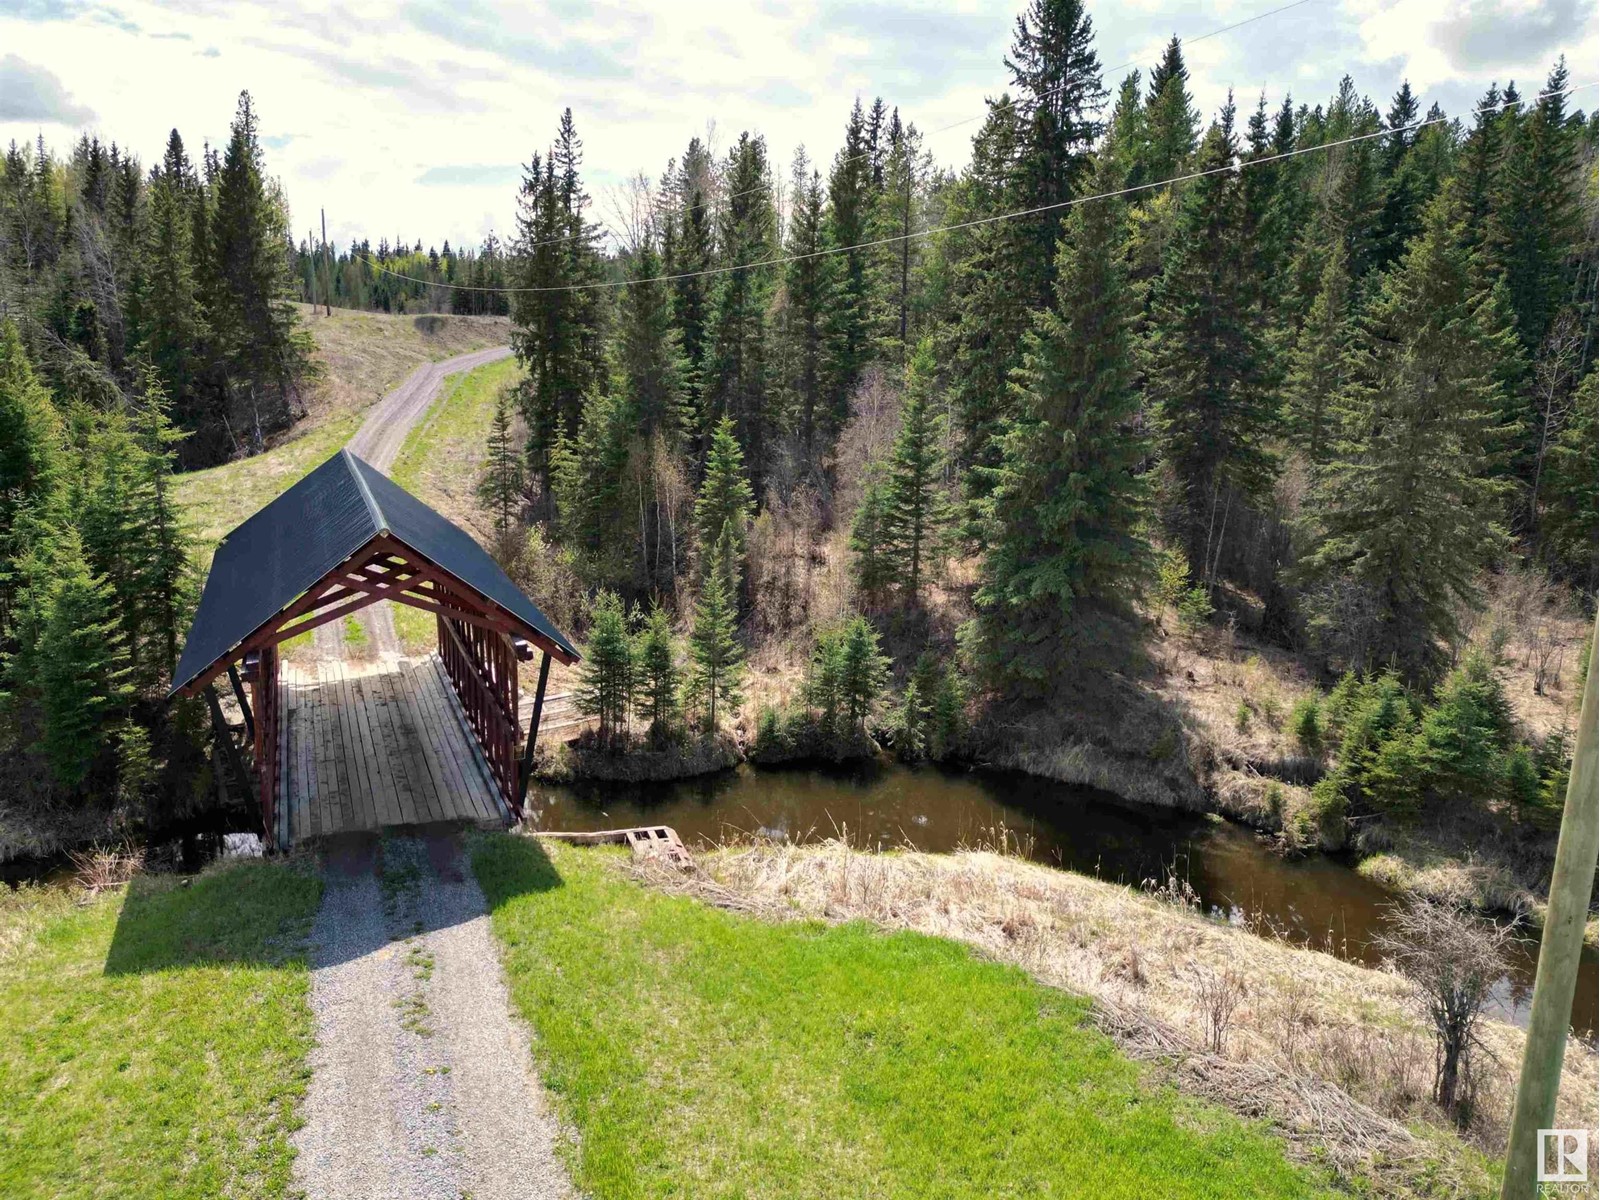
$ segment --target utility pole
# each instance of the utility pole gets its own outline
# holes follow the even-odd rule
[[[322,264],[324,273],[323,288],[323,296],[326,315],[331,317],[331,265],[327,240],[325,208],[320,209],[322,240]]]
[[[1600,673],[1600,638],[1592,641],[1578,730],[1542,938],[1522,1068],[1518,1084],[1501,1195],[1502,1200],[1530,1200],[1537,1195],[1537,1176],[1544,1151],[1537,1132],[1553,1125],[1590,896],[1600,858],[1600,774],[1597,770],[1597,677]]]

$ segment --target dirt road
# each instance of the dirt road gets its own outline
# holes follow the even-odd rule
[[[574,1194],[556,1150],[562,1136],[531,1061],[529,1030],[513,1017],[484,902],[456,833],[424,829],[412,837],[363,835],[332,842],[323,849],[324,897],[313,931],[311,997],[317,1032],[303,1125],[295,1135],[295,1181],[309,1200],[389,1200],[394,1196],[438,1200],[565,1200]]]
[[[410,432],[436,401],[446,378],[505,358],[512,353],[508,345],[468,353],[419,367],[374,405],[346,448],[383,473],[389,473]],[[378,604],[358,614],[373,650],[380,654],[402,654],[389,604]],[[320,657],[341,659],[345,654],[343,622],[333,621],[313,631],[314,645]]]

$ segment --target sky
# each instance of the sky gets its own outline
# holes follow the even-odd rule
[[[312,228],[325,207],[330,238],[343,246],[357,236],[455,244],[511,234],[520,166],[549,145],[561,108],[571,106],[585,149],[584,177],[601,218],[620,226],[629,181],[642,172],[652,181],[695,134],[723,152],[744,128],[763,133],[783,177],[797,145],[824,164],[835,155],[852,100],[880,95],[922,129],[939,164],[964,165],[985,101],[1009,82],[1003,60],[1021,0],[751,2],[725,5],[557,0],[431,0],[239,3],[210,0],[0,0],[0,143],[43,136],[59,152],[85,129],[155,162],[175,125],[196,157],[201,143],[223,144],[240,89],[255,98],[269,171],[284,183],[297,235]],[[1596,0],[1308,0],[1274,13],[1292,0],[1087,0],[1109,89],[1134,65],[1148,70],[1171,34],[1185,38],[1195,100],[1209,119],[1232,87],[1245,107],[1264,91],[1270,101],[1324,102],[1345,72],[1383,108],[1402,80],[1452,114],[1468,111],[1491,83],[1514,79],[1525,95],[1539,91],[1556,56],[1566,54],[1575,85],[1600,78]],[[1588,86],[1569,102],[1592,111],[1598,91]]]

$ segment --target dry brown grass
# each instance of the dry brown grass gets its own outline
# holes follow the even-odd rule
[[[1476,1193],[1489,1187],[1478,1153],[1501,1151],[1523,1033],[1501,1022],[1488,1022],[1477,1112],[1464,1144],[1430,1100],[1434,1051],[1410,986],[1402,978],[1222,924],[1124,887],[983,851],[951,855],[867,854],[835,842],[824,846],[763,845],[730,847],[702,856],[696,877],[648,873],[651,883],[692,892],[713,903],[774,918],[856,919],[960,940],[997,959],[1021,966],[1043,982],[1092,998],[1099,1023],[1133,1056],[1159,1061],[1179,1086],[1272,1122],[1304,1156],[1327,1158],[1344,1174],[1384,1194],[1411,1195],[1418,1179],[1433,1179],[1432,1194]],[[1585,1127],[1596,1122],[1596,1054],[1576,1041],[1569,1049],[1557,1123]]]
[[[335,308],[331,318],[302,305],[299,313],[317,343],[314,358],[321,372],[308,400],[308,417],[280,440],[291,440],[345,414],[366,410],[420,365],[510,341],[510,320],[502,317],[473,317],[436,314],[395,315]]]

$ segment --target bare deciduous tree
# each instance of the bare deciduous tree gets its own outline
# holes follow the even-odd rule
[[[1494,986],[1505,974],[1504,948],[1511,935],[1509,929],[1422,899],[1413,899],[1391,909],[1390,929],[1374,942],[1416,990],[1417,1000],[1429,1020],[1435,1039],[1434,1100],[1463,1126],[1471,1117],[1469,1100],[1474,1053],[1479,1049],[1478,1026]]]

